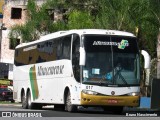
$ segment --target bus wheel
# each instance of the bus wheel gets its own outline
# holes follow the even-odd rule
[[[27,95],[27,99],[28,109],[42,109],[42,105],[37,103],[32,103],[31,100],[31,95],[30,90]]]
[[[27,94],[27,99],[28,109],[33,109],[33,104],[31,102],[31,95],[30,90]]]
[[[70,92],[68,92],[65,104],[65,110],[69,112],[76,112],[77,110],[77,106],[76,105],[72,105],[71,101],[71,97]]]
[[[27,109],[28,107],[27,100],[24,92],[22,95],[22,107],[23,109]]]

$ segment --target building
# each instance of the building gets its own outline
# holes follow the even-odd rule
[[[7,68],[8,69],[7,65],[1,62],[1,51],[2,47],[1,49],[2,37],[2,33],[3,19],[3,12],[4,0],[1,0],[0,3],[0,78],[2,78],[7,77],[5,76],[9,74],[7,73],[6,72]]]
[[[27,18],[26,17],[26,8],[27,0],[3,0],[3,3],[2,0],[0,2],[0,14],[1,12],[3,17],[0,21],[0,79],[13,79],[13,71],[14,53],[14,48],[11,43],[10,39],[8,38],[11,27],[17,24],[23,24],[25,23]],[[44,3],[46,1],[44,0],[36,0],[37,4],[40,5]],[[21,42],[19,41],[21,40],[17,39],[18,42],[16,43],[18,44]]]
[[[3,8],[2,11],[3,15],[3,19],[1,19],[0,26],[1,26],[0,29],[0,79],[2,78],[9,79],[13,79],[13,71],[14,53],[14,48],[11,43],[13,41],[10,41],[9,37],[9,33],[12,26],[19,24],[23,24],[27,21],[27,17],[26,13],[27,11],[26,7],[27,3],[28,0],[3,0],[2,5],[0,1],[0,7]],[[63,15],[61,14],[60,10],[51,9],[47,9],[50,16],[53,21],[58,21],[56,20],[62,19]],[[47,0],[36,0],[37,5],[39,6],[43,4]],[[18,39],[17,40],[17,44],[18,44],[22,43],[20,41],[22,40]]]

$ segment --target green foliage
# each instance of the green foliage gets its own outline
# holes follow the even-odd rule
[[[13,26],[9,35],[9,36],[10,39],[17,38],[17,37],[21,38],[22,42],[28,42],[36,40],[42,35],[47,34],[54,31],[58,30],[56,25],[55,29],[54,26],[54,24],[52,20],[51,20],[49,15],[47,11],[48,8],[50,8],[50,6],[55,4],[56,5],[58,3],[54,3],[58,0],[49,0],[41,6],[37,6],[35,0],[28,0],[27,9],[27,18],[28,16],[27,22],[23,25],[19,25]]]
[[[157,11],[152,9],[153,8],[153,4],[151,7],[152,2],[151,1],[153,0],[119,0],[121,1],[115,0],[99,0],[102,2],[99,2],[100,9],[98,14],[96,18],[96,28],[110,29],[114,29],[119,30],[131,32],[135,34],[138,38],[138,41],[140,49],[144,49],[147,50],[152,57],[156,57],[156,44],[159,25],[158,26],[159,22],[156,20],[156,16],[160,16],[158,14],[156,15],[153,14],[153,11]],[[156,2],[155,5],[156,6],[159,6],[160,4],[158,5],[158,2]],[[156,7],[156,9],[160,10],[160,7]],[[159,1],[160,0],[155,0],[155,1]],[[160,12],[156,12],[156,13],[160,13]],[[137,32],[136,30],[137,28]]]
[[[68,28],[71,29],[81,29],[92,28],[93,26],[92,16],[89,16],[91,15],[87,12],[75,10],[74,10],[69,14],[68,21]]]
[[[55,28],[51,31],[57,32],[55,31],[63,30],[67,30],[68,28],[68,27],[65,22],[59,21],[58,21],[52,25],[55,26],[51,28]]]
[[[97,0],[48,0],[41,6],[37,6],[35,0],[28,0],[27,11],[28,21],[23,25],[17,25],[13,27],[10,33],[9,38],[15,38],[20,37],[22,40],[22,42],[32,41],[38,39],[42,35],[61,30],[76,29],[85,29],[89,28],[106,29],[112,29],[126,31],[134,33],[138,37],[138,41],[140,49],[144,49],[148,51],[152,57],[152,58],[156,57],[156,51],[157,35],[160,29],[160,0]],[[51,20],[48,13],[46,9],[52,9],[59,10],[61,14],[64,8],[69,10],[66,13],[62,13],[67,17],[67,21],[61,20],[55,22]]]
[[[155,26],[156,24],[159,29],[160,32],[160,0],[149,0],[150,5],[150,9],[152,13],[150,17],[152,17],[151,22],[155,23]],[[156,21],[153,21],[154,20]]]

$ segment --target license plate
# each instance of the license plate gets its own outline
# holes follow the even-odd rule
[[[111,99],[107,101],[108,103],[113,104],[117,104],[118,102],[118,100]]]

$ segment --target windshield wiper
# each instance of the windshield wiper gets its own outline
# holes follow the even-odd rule
[[[117,77],[121,78],[122,81],[127,85],[128,85],[127,81],[125,79],[121,74],[121,70],[123,69],[119,69],[118,71],[117,69],[117,72],[114,77],[114,83],[115,81],[117,78]]]

